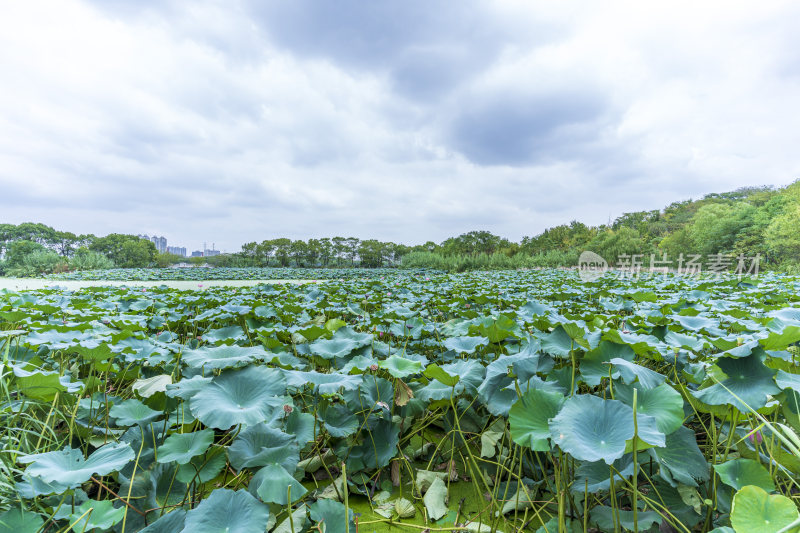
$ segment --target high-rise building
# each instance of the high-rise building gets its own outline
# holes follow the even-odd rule
[[[167,239],[164,237],[152,236],[150,240],[155,244],[157,250],[162,253],[167,253]]]
[[[168,253],[184,257],[186,257],[187,253],[187,251],[186,247],[168,246],[167,247],[167,253]]]

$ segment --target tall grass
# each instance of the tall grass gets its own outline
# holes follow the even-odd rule
[[[461,272],[475,270],[501,270],[550,267],[569,267],[578,265],[578,253],[573,251],[564,252],[557,250],[551,250],[547,252],[533,255],[519,253],[511,256],[502,253],[484,254],[461,254],[447,255],[431,252],[412,252],[406,255],[402,259],[401,267],[411,269],[432,269],[453,272]]]

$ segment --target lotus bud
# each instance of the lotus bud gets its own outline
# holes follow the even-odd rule
[[[399,518],[410,518],[414,517],[416,513],[416,509],[411,501],[405,498],[401,498],[395,501],[394,509]]]
[[[742,345],[744,342],[744,338],[742,337],[738,337],[737,340],[737,346],[742,346]]]
[[[379,368],[377,364],[373,364],[369,367],[372,372],[374,372],[378,371],[378,367]]]
[[[287,404],[283,406],[283,409],[286,414],[289,414],[293,411],[293,407]]]
[[[763,440],[763,438],[760,431],[753,431],[755,432],[751,432],[748,436],[749,440],[753,443],[761,444]]]

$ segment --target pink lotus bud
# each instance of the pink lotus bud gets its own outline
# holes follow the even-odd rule
[[[749,440],[753,443],[761,444],[763,440],[763,438],[760,431],[752,431],[748,436]]]
[[[283,409],[286,414],[290,414],[293,411],[293,407],[289,405],[285,405],[284,404]]]
[[[372,372],[376,372],[378,369],[379,368],[378,365],[374,364],[372,364],[371,366],[370,364],[370,369]]]

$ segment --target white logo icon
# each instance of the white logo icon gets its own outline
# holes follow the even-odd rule
[[[590,251],[583,251],[580,256],[578,265],[579,269],[579,277],[584,282],[592,282],[602,277],[609,268],[607,262],[599,255]]]

